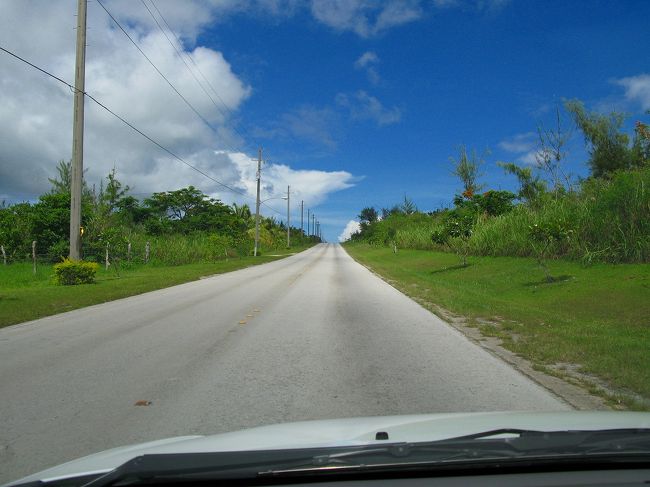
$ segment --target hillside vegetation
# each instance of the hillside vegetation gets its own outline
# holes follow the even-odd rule
[[[566,176],[564,162],[567,133],[559,124],[552,130],[540,129],[535,166],[521,166],[507,161],[498,164],[519,182],[518,192],[484,190],[479,181],[482,156],[461,146],[452,166],[462,185],[462,191],[454,197],[453,207],[424,213],[407,197],[401,204],[379,210],[368,205],[359,212],[360,229],[346,245],[350,254],[399,289],[440,315],[480,329],[483,336],[497,336],[504,347],[531,362],[534,368],[567,379],[602,395],[612,407],[650,410],[650,353],[650,130],[646,124],[637,121],[632,137],[621,132],[623,116],[587,113],[580,102],[570,102],[565,105],[588,145],[590,177],[578,181]]]
[[[155,193],[142,201],[129,194],[130,188],[119,181],[114,169],[99,186],[97,191],[84,187],[82,202],[82,252],[84,260],[106,263],[107,257],[111,265],[125,267],[146,263],[150,265],[176,265],[196,263],[210,263],[234,257],[244,257],[252,254],[255,234],[255,218],[248,205],[227,205],[216,199],[211,198],[192,186],[175,190]],[[68,255],[70,204],[70,163],[61,161],[58,166],[58,177],[50,180],[53,186],[34,203],[26,202],[0,207],[0,241],[8,263],[32,260],[32,244],[39,262],[56,263]],[[261,217],[259,254],[287,247],[287,230],[285,225],[273,218]],[[302,247],[318,242],[316,237],[306,235],[301,229],[292,227],[290,231],[292,246]]]
[[[420,212],[409,198],[389,209],[364,208],[359,215],[360,231],[352,236],[352,240],[402,249],[438,250],[456,252],[464,265],[469,255],[534,257],[544,269],[548,258],[567,258],[583,262],[650,263],[650,132],[644,123],[637,122],[632,138],[621,132],[622,117],[616,113],[606,116],[587,112],[579,102],[567,102],[566,108],[584,134],[590,157],[587,162],[592,176],[575,182],[563,175],[566,140],[560,127],[541,132],[536,167],[524,167],[511,163],[498,163],[504,170],[515,177],[519,184],[519,192],[487,190],[482,192],[478,181],[482,159],[477,153],[461,147],[457,158],[452,158],[454,172],[463,184],[463,191],[455,197],[453,207],[429,213]]]

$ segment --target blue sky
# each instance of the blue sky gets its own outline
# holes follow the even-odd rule
[[[242,14],[214,26],[200,36],[198,40],[225,53],[236,71],[254,90],[242,109],[242,127],[268,149],[269,158],[278,158],[296,167],[346,170],[359,178],[354,187],[334,194],[316,210],[324,222],[327,239],[335,240],[343,222],[353,218],[364,205],[391,206],[408,194],[423,211],[449,204],[460,184],[450,174],[449,158],[460,144],[492,152],[486,159],[484,182],[490,187],[513,188],[513,181],[494,164],[498,160],[515,161],[526,154],[504,150],[500,144],[521,135],[520,142],[535,140],[524,135],[535,131],[538,122],[551,123],[555,105],[565,99],[580,98],[592,109],[620,109],[640,118],[644,101],[625,99],[626,89],[615,81],[649,73],[650,2],[638,1],[514,1],[496,3],[452,2],[444,8],[422,3],[418,19],[366,37],[348,29],[334,29],[315,20],[306,9],[288,18],[270,20]],[[339,100],[343,94],[352,105],[360,92],[377,99],[386,112],[396,111],[383,122],[377,116],[354,114]],[[288,114],[303,118],[306,124],[318,123],[313,133],[301,134],[282,125],[287,132],[279,135],[268,129],[281,123]],[[572,173],[585,175],[583,140],[576,132],[569,155]],[[365,68],[354,63],[368,52]],[[264,128],[273,134],[264,138]]]
[[[113,167],[138,196],[192,184],[222,201],[254,204],[256,148],[264,146],[263,197],[278,197],[291,183],[294,206],[292,222],[300,221],[295,205],[303,198],[321,221],[326,239],[334,242],[363,206],[389,207],[409,196],[423,212],[449,205],[461,186],[451,174],[450,158],[461,143],[482,153],[488,150],[482,181],[488,188],[514,189],[515,181],[495,165],[498,160],[529,164],[534,160],[536,126],[552,123],[555,107],[565,99],[580,98],[591,110],[628,112],[627,130],[631,132],[634,120],[650,118],[644,112],[650,108],[650,2],[643,0],[534,1],[530,0],[189,0],[101,0],[144,51],[212,126],[208,128],[176,95],[123,34],[97,2],[89,2],[86,89],[105,104],[196,167],[245,194],[231,193],[167,155],[94,105],[87,103],[85,161],[88,182],[97,184]],[[35,200],[49,185],[57,160],[70,158],[72,114],[71,90],[3,54],[0,62],[0,201]],[[76,1],[6,0],[0,20],[0,44],[66,80],[73,81]],[[576,131],[569,146],[567,169],[578,177],[587,174],[584,140]],[[228,108],[227,114],[201,91],[182,60],[199,67]],[[143,5],[158,8],[180,40],[181,60]],[[279,213],[263,212],[284,218],[283,201],[268,201]]]

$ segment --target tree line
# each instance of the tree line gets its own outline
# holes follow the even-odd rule
[[[216,248],[208,252],[194,252],[203,256],[247,255],[253,250],[255,218],[247,204],[225,204],[192,186],[169,191],[157,192],[144,199],[139,199],[128,193],[132,189],[117,178],[117,172],[113,168],[100,184],[99,189],[91,188],[84,182],[82,193],[82,253],[85,260],[102,261],[108,245],[113,255],[126,256],[130,242],[152,239],[164,246],[164,241],[180,242],[183,236]],[[49,179],[51,188],[33,203],[27,202],[0,206],[0,241],[10,261],[22,260],[29,257],[33,240],[37,242],[40,255],[53,263],[68,255],[69,239],[71,162],[58,161],[56,177]],[[286,226],[272,218],[260,216],[261,250],[269,250],[286,246]],[[302,245],[317,238],[308,236],[299,228],[291,227],[292,244]],[[192,261],[191,255],[182,261]]]
[[[372,206],[365,206],[359,213],[360,229],[350,240],[401,248],[433,249],[453,251],[459,255],[462,265],[467,265],[467,255],[491,255],[534,256],[544,269],[547,258],[564,256],[585,261],[630,262],[650,262],[650,129],[646,123],[637,120],[632,135],[622,131],[626,116],[615,112],[608,114],[587,111],[582,102],[572,99],[564,104],[565,113],[570,117],[572,124],[567,124],[558,106],[553,127],[538,126],[534,165],[525,165],[502,161],[497,163],[506,173],[517,178],[517,188],[514,192],[488,189],[481,183],[482,167],[489,152],[482,153],[460,146],[455,157],[450,158],[452,173],[458,177],[463,189],[453,198],[453,206],[426,213],[420,211],[407,196],[401,204],[379,210]],[[587,148],[589,177],[576,179],[566,168],[567,145],[576,127],[582,134]]]

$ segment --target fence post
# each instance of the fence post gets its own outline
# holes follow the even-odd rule
[[[127,247],[127,259],[130,263],[131,259],[131,242],[128,242]]]
[[[3,257],[3,261],[5,266],[7,265],[6,253],[5,250],[4,245],[0,245],[0,249]]]
[[[105,270],[108,270],[109,264],[110,266],[109,257],[109,244],[107,241],[105,249]]]
[[[148,263],[150,255],[150,242],[148,241],[146,242],[145,251],[145,263]]]
[[[33,274],[36,274],[36,240],[35,240],[33,241],[32,242],[32,249],[33,267]]]

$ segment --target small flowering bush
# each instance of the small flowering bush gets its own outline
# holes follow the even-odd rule
[[[72,285],[94,283],[96,273],[99,267],[97,263],[92,262],[78,261],[67,258],[60,263],[54,265],[55,279],[58,285]]]
[[[529,226],[529,235],[532,247],[536,255],[537,262],[544,271],[547,283],[555,281],[546,263],[549,252],[554,245],[561,243],[572,238],[575,232],[563,221],[559,220],[554,222],[540,222]]]

